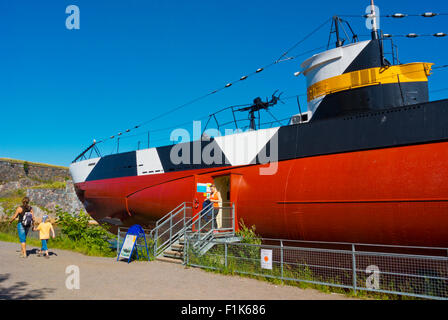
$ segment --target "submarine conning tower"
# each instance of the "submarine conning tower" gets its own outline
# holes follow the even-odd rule
[[[429,101],[428,88],[428,77],[431,73],[432,63],[415,63],[392,65],[385,60],[382,51],[382,40],[372,36],[372,40],[357,42],[344,46],[340,46],[313,56],[302,63],[301,67],[307,81],[307,95],[308,109],[312,112],[311,121],[356,114],[362,112],[380,110],[411,105]]]

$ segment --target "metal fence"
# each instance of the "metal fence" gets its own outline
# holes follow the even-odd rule
[[[350,289],[356,292],[357,290],[430,299],[448,299],[448,250],[443,248],[403,247],[382,246],[344,243],[332,243],[263,239],[262,244],[238,243],[228,243],[212,240],[213,246],[209,251],[204,254],[195,250],[194,240],[187,239],[187,247],[186,264],[190,266],[230,271],[238,273],[277,279],[284,281],[302,282]]]
[[[286,282],[301,282],[343,288],[348,290],[372,292],[428,299],[437,299],[448,300],[448,248],[412,247],[321,242],[267,239],[251,239],[249,244],[243,238],[241,242],[228,242],[225,238],[207,237],[208,233],[215,235],[213,226],[209,232],[204,232],[214,223],[213,219],[203,219],[207,214],[206,210],[196,220],[191,222],[188,233],[181,232],[185,237],[183,254],[184,264],[195,267],[206,268],[277,279]],[[156,255],[155,248],[160,247],[161,239],[154,238],[154,230],[145,230],[151,261]],[[119,228],[117,236],[117,256],[122,244],[128,228]],[[232,209],[228,213],[223,215],[221,228],[225,230],[227,226],[225,220],[233,221]],[[141,250],[144,244],[137,243],[137,248]],[[170,221],[171,227],[176,226]]]

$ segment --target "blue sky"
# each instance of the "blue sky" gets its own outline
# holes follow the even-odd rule
[[[0,47],[0,97],[1,115],[0,156],[67,166],[92,140],[110,136],[154,117],[175,107],[219,88],[274,61],[287,49],[327,19],[336,14],[363,14],[370,1],[348,0],[337,6],[335,1],[251,0],[204,1],[102,0],[16,0],[0,2]],[[135,133],[159,129],[194,120],[227,106],[250,103],[256,96],[267,97],[279,88],[287,96],[305,93],[305,78],[292,76],[306,56],[276,65],[229,88],[149,124]],[[398,38],[401,62],[427,61],[442,65],[448,64],[448,38],[422,38],[414,39]],[[448,32],[448,15],[429,19],[412,17],[399,20],[381,19],[381,26],[384,32],[394,34]],[[420,2],[376,0],[382,14],[435,12],[448,13],[448,4],[442,0]],[[327,44],[329,24],[289,54],[296,55]],[[68,30],[65,25],[66,7],[73,4],[80,8],[80,30]],[[273,113],[281,119],[298,112],[297,104],[291,99],[287,104],[275,106]],[[430,77],[430,91],[448,88],[444,79],[448,73],[442,69]],[[362,18],[347,18],[359,35],[369,34]],[[169,131],[152,133],[154,144],[168,142]],[[121,152],[136,147],[138,138],[121,140]],[[448,91],[438,91],[431,94],[432,101],[448,97]],[[113,150],[114,144],[105,145],[106,154]],[[300,104],[306,105],[304,96]],[[140,138],[146,141],[146,133]]]

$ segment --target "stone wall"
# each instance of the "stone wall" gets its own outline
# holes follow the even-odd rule
[[[0,159],[0,197],[5,202],[0,201],[0,220],[2,215],[19,205],[20,200],[22,196],[26,195],[30,198],[36,217],[39,218],[45,213],[47,213],[53,217],[57,205],[64,211],[77,214],[84,209],[83,205],[78,199],[75,192],[73,183],[69,174],[68,168],[32,163],[25,165],[24,161],[4,159]],[[56,181],[66,182],[65,189],[36,188],[36,186]],[[13,204],[10,203],[13,198]]]
[[[82,204],[77,197],[74,188],[72,181],[67,181],[66,189],[27,189],[27,195],[30,199],[33,204],[46,209],[52,212],[55,212],[57,206],[61,208],[64,211],[77,214],[82,210],[85,210]]]
[[[47,165],[34,163],[30,162],[29,163],[15,160],[4,159],[0,159],[0,183],[16,181],[26,178],[31,180],[35,180],[39,182],[50,181],[64,181],[70,178],[68,168]]]

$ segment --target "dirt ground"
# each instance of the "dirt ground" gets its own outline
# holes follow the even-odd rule
[[[131,299],[140,300],[144,299],[167,300],[322,300],[331,300],[350,299],[342,295],[336,294],[327,294],[311,289],[304,290],[296,287],[276,285],[261,281],[235,276],[229,276],[212,273],[196,268],[186,268],[181,265],[158,261],[150,262],[118,262],[112,258],[89,257],[76,253],[57,249],[52,250],[50,241],[50,259],[36,256],[36,247],[27,247],[27,251],[31,253],[26,259],[19,257],[19,243],[0,242],[0,299],[67,299],[71,300],[86,299],[108,300],[113,299],[126,300]],[[66,286],[66,281],[73,273],[66,274],[66,268],[71,265],[79,266],[80,288],[68,290]]]

